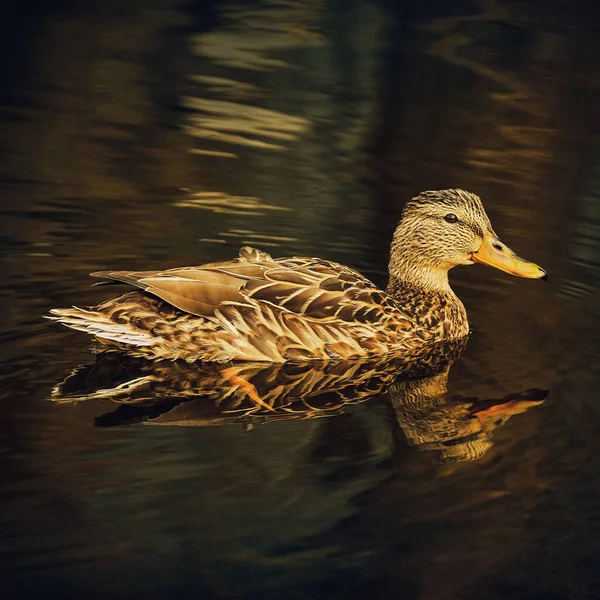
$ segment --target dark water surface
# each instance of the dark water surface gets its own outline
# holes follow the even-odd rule
[[[0,151],[1,220],[0,559],[2,597],[270,599],[352,598],[481,599],[600,598],[600,101],[600,13],[594,3],[576,0],[463,2],[279,0],[186,3],[174,0],[64,2],[15,9],[3,25]],[[389,240],[405,201],[422,190],[461,186],[482,196],[496,230],[513,249],[549,270],[548,284],[516,279],[480,266],[455,270],[451,281],[467,307],[474,333],[464,354],[451,368],[446,398],[445,380],[392,389],[340,405],[322,400],[331,417],[314,419],[315,406],[301,405],[295,418],[263,419],[263,424],[223,415],[214,407],[221,390],[205,372],[201,383],[211,396],[191,410],[145,414],[145,397],[122,409],[104,397],[74,403],[50,401],[52,389],[77,367],[94,361],[87,338],[41,319],[51,307],[94,304],[107,296],[104,288],[89,288],[88,272],[109,268],[146,269],[196,264],[230,257],[247,243],[278,255],[316,255],[349,264],[384,286]],[[182,382],[199,374],[156,373],[164,398],[177,398]],[[139,366],[108,363],[100,389],[120,384],[115,373]],[[410,400],[433,389],[436,401],[423,409]],[[532,388],[551,391],[548,398],[520,394]],[[269,382],[291,374],[255,372]],[[448,426],[469,429],[448,436]],[[322,374],[309,374],[320,390]],[[148,416],[162,427],[141,424]]]

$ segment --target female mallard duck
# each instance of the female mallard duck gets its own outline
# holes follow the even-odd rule
[[[337,360],[382,355],[411,355],[435,343],[460,339],[469,333],[465,308],[448,283],[449,268],[481,262],[522,278],[546,278],[544,269],[517,256],[497,238],[479,197],[461,189],[424,192],[407,203],[392,240],[387,291],[382,291],[356,271],[336,263],[316,258],[273,258],[266,253],[245,246],[236,260],[161,271],[102,271],[91,275],[142,288],[109,300],[93,308],[54,309],[52,318],[70,327],[91,334],[101,342],[136,355],[156,359],[182,359],[188,361],[273,361]]]

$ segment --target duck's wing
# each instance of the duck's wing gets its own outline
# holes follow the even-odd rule
[[[198,316],[208,317],[213,315],[217,307],[224,302],[240,302],[244,300],[239,290],[251,279],[261,278],[273,260],[268,254],[249,249],[241,249],[239,258],[228,262],[214,263],[193,267],[176,268],[163,271],[102,271],[91,273],[91,276],[111,281],[132,285],[160,298],[180,310]],[[249,258],[255,259],[252,263]]]
[[[293,258],[273,259],[269,254],[245,246],[240,251],[239,258],[230,261],[162,271],[104,271],[91,274],[95,277],[122,282],[138,287],[183,311],[197,316],[210,317],[225,309],[243,312],[260,304],[278,308],[292,320],[299,317],[311,320],[353,323],[373,323],[381,320],[389,311],[396,312],[400,310],[395,301],[356,271],[333,262],[312,258]]]

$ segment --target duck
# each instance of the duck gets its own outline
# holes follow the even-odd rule
[[[406,203],[391,242],[388,285],[384,291],[354,269],[328,260],[310,257],[273,257],[266,252],[245,246],[233,260],[165,270],[133,271],[101,271],[90,274],[106,284],[123,283],[136,288],[91,308],[53,308],[47,318],[90,335],[107,350],[115,350],[146,359],[212,363],[338,361],[388,356],[413,357],[436,344],[468,338],[469,326],[465,307],[450,286],[448,272],[456,266],[481,263],[518,277],[547,280],[546,270],[520,257],[503,243],[494,231],[479,196],[461,189],[423,191]]]

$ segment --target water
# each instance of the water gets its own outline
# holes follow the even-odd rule
[[[279,1],[185,3],[176,1],[46,3],[36,12],[15,11],[3,37],[1,112],[2,257],[1,302],[0,543],[3,597],[100,597],[285,599],[383,597],[394,595],[414,599],[600,598],[599,384],[600,190],[599,86],[600,14],[591,2],[473,2]],[[336,395],[281,405],[277,419],[245,412],[219,395],[178,405],[177,386],[189,376],[207,389],[214,374],[153,373],[171,404],[149,409],[158,392],[138,389],[138,402],[125,407],[103,397],[73,403],[51,401],[52,390],[77,368],[93,362],[87,338],[41,319],[51,307],[94,304],[106,297],[106,289],[88,287],[88,272],[108,268],[146,269],[195,264],[227,258],[248,242],[276,255],[314,255],[344,262],[384,285],[389,240],[404,202],[420,190],[461,186],[481,195],[497,231],[512,248],[548,269],[550,283],[518,280],[479,266],[453,271],[452,284],[467,306],[473,333],[465,353],[451,366],[448,383],[436,381],[425,407],[406,403],[407,384],[340,402]],[[58,390],[111,389],[139,367],[125,361]]]

